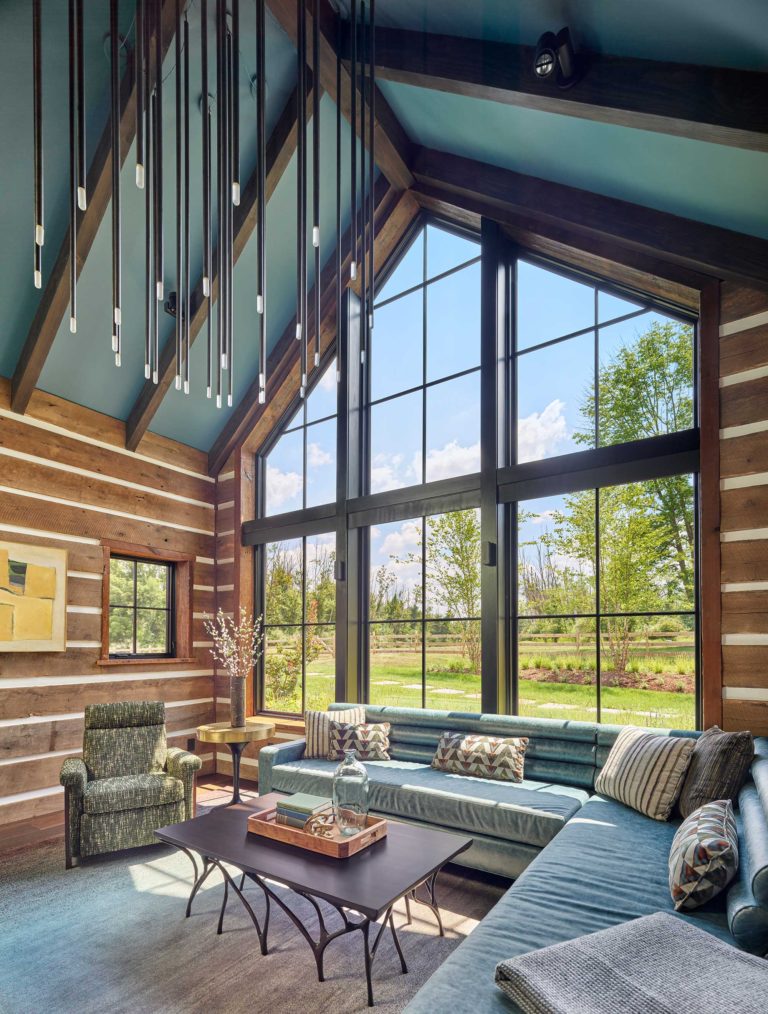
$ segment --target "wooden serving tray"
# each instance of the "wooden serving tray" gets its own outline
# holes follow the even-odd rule
[[[302,848],[309,851],[340,859],[347,858],[364,849],[387,835],[387,822],[384,818],[368,815],[366,828],[353,836],[345,836],[334,826],[333,838],[324,838],[307,833],[301,829],[277,823],[275,819],[277,808],[273,807],[250,815],[247,821],[248,831],[263,837]]]

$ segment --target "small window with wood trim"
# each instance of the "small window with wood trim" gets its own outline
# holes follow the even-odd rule
[[[157,661],[180,660],[191,655],[191,580],[193,559],[171,554],[164,558],[149,548],[105,545],[102,640],[102,664],[118,664],[124,661]]]

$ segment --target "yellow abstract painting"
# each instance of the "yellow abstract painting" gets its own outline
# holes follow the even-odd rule
[[[63,550],[0,541],[0,651],[66,651],[66,609],[67,553]]]

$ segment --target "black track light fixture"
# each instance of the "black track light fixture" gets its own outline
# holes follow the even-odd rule
[[[562,89],[569,89],[581,78],[582,69],[573,45],[568,27],[563,27],[558,33],[546,32],[539,38],[534,56],[533,71],[535,78],[542,82],[555,84]]]

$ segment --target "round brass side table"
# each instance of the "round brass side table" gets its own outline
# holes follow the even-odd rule
[[[201,742],[227,745],[231,751],[233,767],[233,797],[227,805],[231,805],[241,802],[239,790],[241,753],[249,743],[268,739],[273,735],[275,727],[273,723],[254,718],[246,718],[246,723],[244,727],[233,727],[227,722],[220,722],[203,725],[197,728],[197,737]]]

